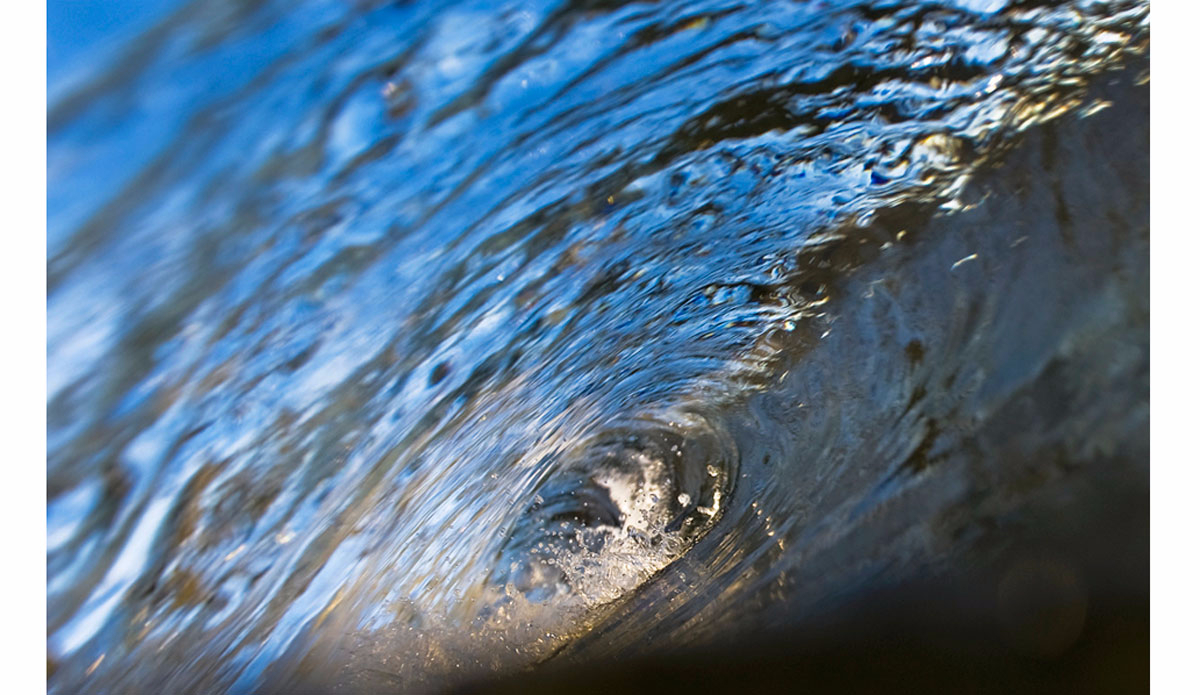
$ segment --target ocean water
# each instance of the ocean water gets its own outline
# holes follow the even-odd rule
[[[1082,608],[1015,646],[1053,657],[1081,639],[1110,578],[1142,547],[1149,480],[1149,10],[1147,2],[963,0],[919,2],[426,2],[199,0],[173,3],[93,2],[49,4],[47,316],[47,643],[50,692],[434,692],[550,664],[579,664],[733,645],[743,636],[785,631],[872,589],[973,567],[998,567],[1003,606],[1018,546]],[[1113,552],[1078,550],[1077,538],[1106,537]]]

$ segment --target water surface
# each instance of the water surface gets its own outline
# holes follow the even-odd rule
[[[1070,497],[1075,513],[1104,498],[1077,491],[1148,485],[1148,5],[1143,2],[433,2],[195,2],[114,4],[78,15],[50,11],[48,133],[48,643],[51,692],[246,692],[316,682],[331,690],[432,689],[541,662],[711,643],[799,616],[859,585],[933,570],[979,548],[983,533],[1037,498]]]

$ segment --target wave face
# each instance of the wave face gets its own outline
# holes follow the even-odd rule
[[[198,0],[163,4],[115,3],[103,24],[49,15],[47,620],[51,692],[201,692],[434,690],[535,665],[710,644],[795,621],[859,587],[935,572],[994,547],[1014,517],[1034,524],[1032,509],[1089,510],[1103,490],[1148,491],[1148,80],[1149,12],[1147,2],[963,0],[916,2],[237,2]]]

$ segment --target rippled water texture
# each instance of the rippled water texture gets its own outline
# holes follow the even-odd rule
[[[435,689],[545,661],[573,662],[713,643],[796,621],[852,590],[993,557],[1015,526],[1044,532],[1138,511],[1148,480],[1148,4],[1122,1],[760,2],[193,1],[50,4],[48,136],[48,643],[51,692],[288,692],[313,682],[332,691]]]

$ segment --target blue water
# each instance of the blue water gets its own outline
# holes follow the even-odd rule
[[[331,689],[428,688],[533,664],[599,633],[618,651],[644,638],[700,640],[860,576],[833,561],[802,581],[797,562],[829,548],[885,565],[938,557],[930,543],[888,535],[955,506],[966,494],[960,473],[947,473],[855,552],[850,531],[906,495],[902,472],[1031,431],[1030,451],[1060,442],[1083,458],[1132,446],[1148,422],[1147,218],[1143,142],[1150,14],[1146,2],[521,2],[196,2],[49,3],[47,644],[51,692],[246,692],[317,675]],[[1060,423],[1029,429],[1011,411],[1061,362],[1072,376]],[[704,608],[718,628],[684,629]]]

